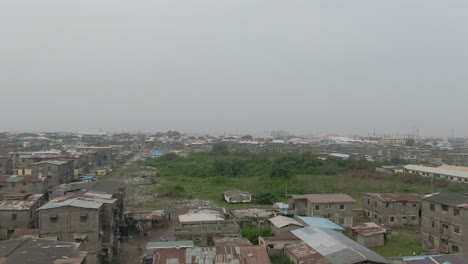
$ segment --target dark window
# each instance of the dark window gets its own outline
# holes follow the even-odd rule
[[[454,208],[453,213],[454,216],[458,216],[460,213],[459,209],[455,209]]]
[[[457,245],[453,245],[451,246],[452,252],[450,253],[458,253],[459,251],[459,247]]]
[[[459,227],[454,226],[453,228],[453,232],[457,234],[461,233],[460,232],[460,231]]]
[[[316,205],[315,208],[315,210],[320,210],[320,206],[318,205]]]
[[[442,205],[441,208],[442,211],[448,211],[448,206],[446,205]]]
[[[342,218],[339,219],[339,224],[342,225],[344,225],[344,219]]]
[[[88,217],[86,216],[88,215],[83,215],[81,216],[80,217],[80,222],[87,222]]]
[[[12,220],[16,220],[17,219],[17,215],[16,214],[12,214]]]
[[[377,219],[377,214],[374,214],[374,219]]]
[[[435,209],[435,205],[434,204],[430,204],[429,209],[432,211],[436,210]]]
[[[442,228],[444,229],[448,229],[449,226],[446,224],[442,224]]]
[[[345,207],[342,203],[342,205],[340,205],[340,209],[342,210],[346,208]]]
[[[370,204],[370,199],[367,199],[367,204]]]
[[[390,218],[390,222],[394,222],[395,219],[392,215]]]
[[[432,227],[435,227],[435,221],[433,219],[431,222]]]
[[[413,207],[417,207],[417,204],[413,203],[412,205]]]

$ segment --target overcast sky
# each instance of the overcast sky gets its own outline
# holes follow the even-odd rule
[[[286,130],[297,134],[330,133],[366,135],[375,128],[376,132],[412,133],[417,127],[422,135],[450,136],[452,128],[455,136],[468,136],[468,15],[468,1],[413,0],[369,1],[295,0],[191,0],[187,1],[45,0],[0,0],[0,130],[121,131],[163,131],[171,129],[188,132],[261,134],[270,130]]]

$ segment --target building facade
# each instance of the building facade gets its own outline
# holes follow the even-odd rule
[[[35,163],[30,165],[32,175],[38,175],[43,177],[47,177],[48,188],[54,187],[60,184],[67,183],[71,182],[73,178],[73,163],[70,161],[65,161],[54,160],[50,161],[46,161]]]
[[[420,220],[421,197],[415,194],[393,193],[367,193],[363,195],[363,211],[365,216],[375,223],[379,224],[383,224],[387,226],[419,226]]]
[[[339,225],[346,227],[353,227],[353,214],[356,201],[346,194],[306,194],[304,195],[292,195],[288,196],[289,213],[294,215],[303,216],[315,216],[327,218]]]
[[[433,252],[468,255],[468,196],[455,194],[433,194],[425,196],[422,200],[422,205],[421,228],[423,248],[428,251]]]

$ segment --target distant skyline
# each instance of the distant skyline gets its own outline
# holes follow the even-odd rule
[[[220,0],[180,1],[163,0],[130,2],[102,1],[4,0],[0,2],[0,131],[132,131],[152,132],[172,130],[216,134],[261,134],[273,130],[284,130],[297,135],[324,133],[365,136],[375,128],[377,133],[411,133],[418,128],[421,136],[461,137],[468,136],[468,124],[463,117],[468,111],[468,66],[467,1],[405,0],[382,1],[362,0],[349,1],[339,0],[316,1],[242,0],[234,1]]]

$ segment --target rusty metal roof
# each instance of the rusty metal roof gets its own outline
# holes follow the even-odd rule
[[[199,247],[180,249],[161,249],[155,250],[155,254],[153,256],[153,264],[171,264],[175,263],[194,264],[198,263],[213,264],[217,263],[230,264],[271,264],[270,260],[265,247],[261,246],[223,246],[221,247]]]
[[[352,230],[352,231],[357,233],[363,236],[370,236],[378,234],[382,234],[387,233],[387,228],[372,222],[368,222],[361,225],[353,227]]]
[[[277,234],[273,236],[267,237],[266,236],[265,240],[270,241],[285,241],[296,240],[300,240],[299,238],[292,233],[290,232],[282,232],[284,233]]]
[[[221,246],[248,246],[253,244],[246,238],[233,237],[214,237],[213,240],[213,242],[216,247]]]
[[[307,264],[333,264],[329,261],[325,257],[302,241],[286,246],[285,246],[284,250],[286,255],[292,256],[298,263]]]
[[[368,193],[364,194],[373,197],[382,201],[391,202],[404,202],[408,201],[413,202],[417,202],[421,201],[421,196],[417,195],[418,194],[406,193]]]
[[[353,198],[346,194],[304,194],[302,195],[292,195],[290,196],[294,199],[306,199],[311,202],[314,203],[354,203],[356,202]]]
[[[7,201],[0,201],[0,210],[29,210],[38,203],[36,202],[38,201],[34,201],[14,200],[9,200]]]

